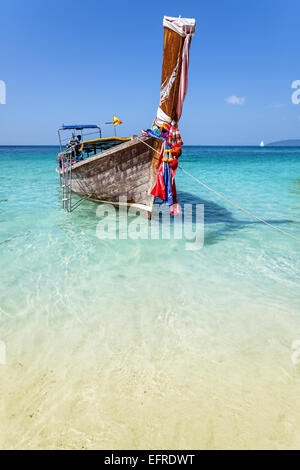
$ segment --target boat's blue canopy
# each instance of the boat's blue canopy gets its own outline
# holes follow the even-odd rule
[[[63,124],[62,129],[72,129],[81,130],[87,128],[100,128],[96,125],[70,125],[66,126],[64,125]]]
[[[75,132],[80,134],[81,139],[79,140],[83,140],[85,136],[96,134],[101,138],[101,129],[98,125],[86,124],[85,125],[81,124],[75,124],[71,125],[63,125],[58,129],[58,133],[61,150],[62,150],[63,145],[67,145],[67,142],[71,143],[71,141],[75,136],[74,137]],[[64,131],[68,131],[69,132],[64,132]],[[72,137],[71,139],[70,141],[70,137]]]

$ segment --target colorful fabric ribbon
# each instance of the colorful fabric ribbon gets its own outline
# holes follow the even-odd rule
[[[178,125],[173,121],[171,126],[170,129],[167,141],[167,144],[173,148],[181,147],[183,144],[180,133],[178,127]]]
[[[181,138],[177,126],[174,125],[174,131],[172,135],[176,137],[176,148],[172,148],[172,142],[175,145],[175,140],[173,136],[171,142],[169,143],[169,135],[164,141],[161,148],[161,151],[158,165],[157,178],[156,184],[151,192],[152,195],[163,200],[163,203],[169,205],[171,214],[180,214],[180,207],[178,203],[175,180],[175,176],[178,165],[178,160],[177,156],[181,150],[179,144],[180,140],[182,145]],[[179,134],[179,142],[177,142],[178,136]]]

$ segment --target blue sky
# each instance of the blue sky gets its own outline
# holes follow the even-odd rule
[[[5,81],[7,89],[6,105],[0,105],[0,145],[19,144],[57,144],[57,127],[64,123],[96,123],[101,125],[115,114],[125,122],[118,129],[118,135],[130,135],[150,126],[157,109],[160,84],[163,32],[162,15],[195,17],[197,21],[196,33],[191,44],[189,86],[180,126],[185,144],[220,145],[255,145],[263,138],[265,142],[300,137],[300,105],[291,104],[292,82],[300,78],[299,42],[300,0],[218,0],[157,2],[153,3],[137,1],[53,0],[2,0],[0,4],[0,80]],[[225,99],[235,95],[242,104],[230,104]],[[104,124],[103,133],[110,136],[112,130]]]

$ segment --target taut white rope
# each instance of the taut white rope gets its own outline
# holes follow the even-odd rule
[[[224,200],[228,203],[232,205],[250,216],[255,219],[266,225],[299,242],[300,242],[300,238],[297,237],[262,219],[258,217],[251,212],[243,208],[237,204],[216,191],[212,188],[211,188],[190,173],[183,169],[182,167],[178,166],[178,168],[208,190]],[[140,141],[153,150],[157,153],[160,154],[160,152],[155,149],[150,145],[138,137],[137,137]]]
[[[300,242],[300,239],[293,235],[268,222],[258,217],[251,212],[243,208],[229,199],[224,196],[208,186],[197,178],[192,175],[181,167],[177,167],[182,171],[195,180],[204,187],[215,194],[216,195],[224,200],[228,203],[232,205],[259,221],[282,233],[283,234],[292,238],[299,242]]]

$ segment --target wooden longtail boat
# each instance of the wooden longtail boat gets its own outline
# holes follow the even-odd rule
[[[58,130],[61,149],[57,159],[58,163],[57,171],[60,176],[63,206],[66,210],[71,211],[84,199],[116,204],[120,203],[119,197],[127,200],[127,203],[147,212],[150,217],[152,212],[155,196],[151,193],[156,181],[161,151],[164,141],[156,127],[155,132],[143,132],[141,136],[133,136],[129,138],[102,138],[100,128],[95,125],[74,125],[62,127]],[[164,122],[167,126],[179,121],[186,91],[187,81],[188,55],[190,41],[195,29],[195,19],[190,19],[163,17],[164,31],[163,60],[161,82],[160,101],[156,119],[160,123]],[[85,133],[90,130],[99,134],[98,138],[86,139]],[[72,192],[76,193],[82,197],[72,206]],[[71,132],[71,138],[67,143],[62,139],[67,131]]]

